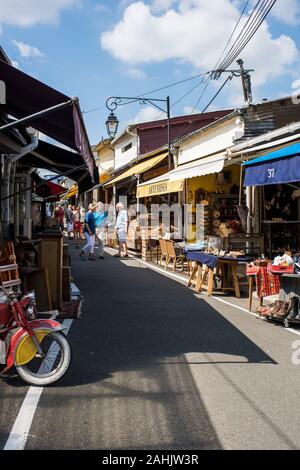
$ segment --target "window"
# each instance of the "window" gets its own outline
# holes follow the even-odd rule
[[[128,152],[127,151],[132,148],[132,142],[130,142],[130,143],[123,147],[122,146],[122,150],[121,148],[122,153]]]

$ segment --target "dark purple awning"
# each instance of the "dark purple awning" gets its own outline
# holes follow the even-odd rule
[[[57,105],[70,102],[69,104],[64,107],[49,114],[30,120],[26,124],[30,125],[48,136],[80,153],[92,179],[94,174],[95,163],[80,109],[78,99],[74,100],[32,77],[0,60],[0,80],[4,81],[6,88],[6,104],[1,106],[1,111],[18,119],[21,119],[36,113],[40,112]]]
[[[99,182],[98,170],[96,166],[93,175],[93,182],[80,154],[71,151],[40,140],[37,148],[31,153],[24,156],[20,161],[23,168],[31,168],[33,167],[45,169],[58,174],[67,176],[73,180],[78,184],[80,194],[90,189],[94,186],[94,182]]]

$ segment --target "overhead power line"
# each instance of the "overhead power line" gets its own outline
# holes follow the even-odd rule
[[[222,58],[235,33],[250,2],[251,1],[247,0],[242,10],[241,14],[219,59],[216,64],[215,68],[211,73],[210,78],[219,78],[221,73],[217,74],[218,68],[219,71],[226,70],[246,46],[257,31],[265,19],[276,2],[276,0],[258,0],[255,6],[242,29],[223,60]],[[225,82],[203,110],[201,114],[205,112],[228,82],[230,79],[231,81],[233,75],[231,75]],[[205,93],[208,87],[209,81],[204,90],[203,90],[194,107],[192,113],[192,115]],[[181,137],[192,127],[190,123],[184,130]],[[247,76],[250,81],[250,77],[248,74]],[[246,77],[242,77],[244,81]]]
[[[209,76],[210,72],[205,72],[203,73],[194,75],[190,77],[188,77],[182,80],[174,82],[156,89],[149,91],[146,92],[137,96],[138,97],[146,96],[150,94],[170,88],[187,82],[195,79],[201,77]],[[103,107],[99,107],[84,111],[81,111],[85,114],[105,109],[107,109],[106,106],[101,106]],[[202,82],[202,81],[197,85],[198,87]],[[195,86],[193,89],[196,88]]]
[[[235,33],[239,25],[248,6],[250,2],[250,0],[246,0],[246,2],[244,6],[237,22],[226,44],[216,64],[214,68],[214,70],[218,68],[221,60]]]
[[[210,101],[207,105],[202,111],[201,114],[203,114],[209,107],[220,93],[228,82],[233,79],[233,74],[229,76],[218,90]]]
[[[240,54],[247,45],[258,30],[265,19],[275,4],[277,0],[259,0],[256,5],[239,35],[227,54],[225,58],[222,62],[219,67],[221,69],[225,69],[229,67]]]

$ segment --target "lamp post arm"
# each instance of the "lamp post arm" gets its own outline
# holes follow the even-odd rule
[[[149,103],[151,104],[158,109],[166,114],[166,110],[162,108],[155,103],[158,103],[156,102],[167,103],[168,99],[159,99],[139,97],[122,97],[112,96],[107,99],[106,104],[107,109],[111,111],[115,111],[119,106],[124,106],[132,103],[139,102],[140,104],[144,104]]]
[[[172,164],[171,159],[171,144],[170,121],[170,99],[169,95],[166,99],[146,98],[142,96],[135,97],[116,96],[110,96],[106,101],[106,105],[107,109],[111,112],[112,117],[116,119],[113,113],[119,106],[124,106],[133,103],[138,102],[142,105],[148,103],[159,110],[166,114],[167,114],[167,130],[168,134],[167,138],[168,142],[168,162],[169,172],[171,169]],[[166,103],[166,107],[164,110],[158,103]],[[107,121],[109,123],[109,117]]]

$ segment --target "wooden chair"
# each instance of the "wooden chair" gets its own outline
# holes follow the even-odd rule
[[[7,242],[4,247],[0,249],[0,283],[4,288],[8,289],[12,287],[18,287],[18,291],[21,284],[21,280],[19,274],[19,268],[16,263],[16,259],[13,242]]]
[[[4,288],[8,289],[12,287],[19,287],[21,284],[21,280],[19,276],[18,264],[11,264],[13,265],[8,265],[0,266],[0,283]]]
[[[165,259],[166,266],[165,264],[165,270],[167,269],[169,262],[169,254],[167,248],[167,240],[161,239],[159,239],[160,249],[161,247],[161,251],[160,264],[159,262],[160,268],[162,265],[162,261]]]
[[[177,250],[177,253],[176,250],[175,243],[170,240],[166,240],[165,239],[168,256],[167,264],[166,268],[167,268],[170,261],[172,260],[173,262],[173,272],[175,271],[179,263],[180,264],[181,264],[182,271],[184,271],[184,263],[186,259],[185,255],[181,253]]]

